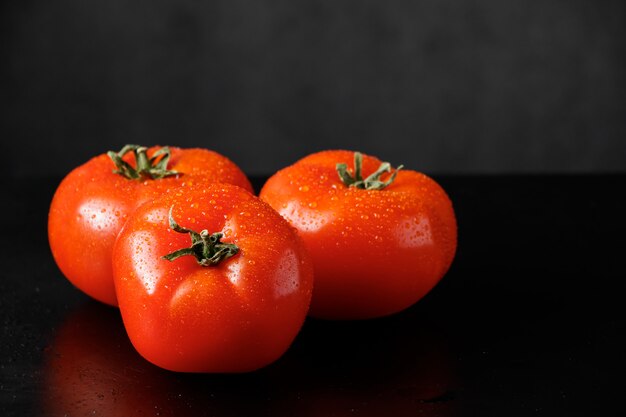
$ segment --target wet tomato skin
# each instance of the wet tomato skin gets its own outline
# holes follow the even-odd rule
[[[111,254],[115,239],[129,215],[140,205],[176,188],[189,188],[197,185],[218,181],[232,183],[252,191],[250,183],[244,173],[231,161],[218,153],[204,149],[185,149],[169,147],[172,155],[167,168],[175,170],[181,174],[158,179],[132,180],[114,173],[115,165],[106,154],[99,155],[70,172],[63,180],[57,189],[52,200],[48,220],[48,234],[51,251],[58,266],[67,279],[86,294],[106,304],[117,306],[111,267]],[[128,154],[123,160],[135,165],[134,157]],[[160,147],[148,149],[148,155],[153,155]]]
[[[225,184],[212,184],[203,188],[179,189],[137,208],[120,233],[113,251],[113,269],[118,301],[125,327],[134,346],[143,357],[162,368],[183,372],[244,372],[254,370],[273,362],[285,352],[300,329],[307,314],[313,287],[313,268],[303,244],[295,230],[266,203],[237,187]],[[171,207],[173,217],[180,226],[198,231],[223,232],[222,242],[235,244],[240,249],[236,254],[212,266],[201,266],[193,256],[183,256],[172,261],[164,260],[163,256],[190,245],[190,235],[175,232],[168,224],[168,212]]]
[[[402,310],[414,304],[432,289],[448,270],[454,257],[457,244],[457,226],[452,204],[444,190],[432,179],[422,173],[401,169],[392,183],[381,190],[371,190],[348,187],[341,181],[336,168],[338,163],[352,164],[354,151],[325,151],[310,155],[273,175],[262,188],[260,197],[271,205],[298,230],[313,260],[315,275],[315,287],[310,312],[312,316],[330,319],[361,319],[385,316]],[[363,154],[362,177],[368,176],[381,165],[381,160]]]

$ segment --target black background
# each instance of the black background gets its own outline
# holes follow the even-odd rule
[[[577,1],[563,0],[501,0],[277,1],[110,0],[106,2],[22,0],[0,2],[0,82],[1,138],[5,154],[0,174],[21,177],[62,175],[94,155],[130,143],[209,147],[227,155],[251,175],[266,175],[313,151],[328,148],[360,149],[397,164],[432,173],[519,172],[624,172],[626,168],[626,33],[626,3],[620,0]]]

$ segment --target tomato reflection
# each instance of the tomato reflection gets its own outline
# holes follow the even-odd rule
[[[396,416],[413,415],[445,416],[456,415],[456,390],[458,386],[448,346],[433,326],[413,314],[414,310],[390,318],[360,322],[332,322],[309,320],[293,346],[278,362],[260,371],[237,375],[201,375],[172,373],[153,366],[138,355],[127,338],[118,310],[90,301],[69,315],[56,334],[52,346],[46,350],[42,416],[129,416],[140,415],[177,416],[292,415],[307,416],[350,415],[371,416],[392,415]]]
[[[158,397],[165,395],[162,384],[163,375],[161,371],[144,361],[133,349],[125,333],[118,310],[90,302],[69,316],[57,333],[52,346],[46,351],[45,386],[43,401],[44,414],[52,416],[76,415],[117,416],[127,416],[158,410],[165,402]]]

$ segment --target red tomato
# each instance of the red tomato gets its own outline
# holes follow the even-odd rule
[[[203,188],[177,189],[157,200],[144,204],[135,211],[119,234],[113,253],[113,270],[118,300],[124,323],[131,341],[139,353],[152,363],[170,370],[186,372],[242,372],[257,369],[274,361],[286,351],[301,327],[308,310],[312,289],[312,265],[298,234],[283,218],[264,202],[238,187],[226,184],[212,184]]]
[[[457,230],[455,216],[450,200],[439,185],[424,174],[407,170],[396,170],[392,174],[390,166],[373,157],[347,151],[326,151],[310,155],[273,175],[261,190],[260,197],[271,205],[298,230],[313,260],[315,275],[315,285],[310,314],[317,317],[333,319],[357,319],[384,316],[407,308],[423,297],[446,273],[454,257],[457,243]],[[353,159],[355,168],[351,170],[346,169]]]
[[[63,273],[76,287],[97,300],[112,305],[117,305],[111,269],[111,252],[116,237],[127,218],[138,206],[172,189],[219,181],[235,184],[252,191],[250,183],[243,172],[231,161],[218,153],[204,149],[154,148],[148,149],[135,146],[123,149],[119,154],[111,153],[97,156],[68,174],[57,189],[51,204],[48,223],[49,244],[56,262]],[[114,173],[116,166],[113,159],[117,160],[117,170],[123,173]]]

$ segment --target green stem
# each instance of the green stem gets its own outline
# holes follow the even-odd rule
[[[117,169],[112,172],[133,180],[158,179],[170,176],[178,175],[179,172],[167,169],[171,154],[169,147],[163,147],[156,151],[150,159],[147,155],[147,148],[139,145],[127,144],[118,152],[109,151],[107,154],[114,163]],[[133,152],[136,163],[136,167],[132,167],[129,163],[122,159],[128,152]]]
[[[207,230],[203,230],[199,233],[181,226],[177,224],[172,215],[173,205],[169,212],[169,224],[171,229],[179,233],[189,233],[192,243],[191,247],[180,249],[161,257],[171,262],[180,257],[190,255],[195,257],[198,263],[202,266],[211,266],[216,265],[223,260],[233,256],[238,253],[239,249],[235,244],[221,242],[220,239],[224,236],[221,232],[210,234]]]
[[[337,172],[341,180],[346,186],[370,190],[381,190],[393,183],[398,173],[403,167],[402,165],[398,166],[389,177],[386,181],[381,181],[380,177],[385,173],[391,172],[391,165],[387,162],[383,162],[376,171],[363,180],[362,175],[362,154],[359,152],[354,152],[354,176],[351,175],[350,171],[345,163],[337,163],[336,168]]]

